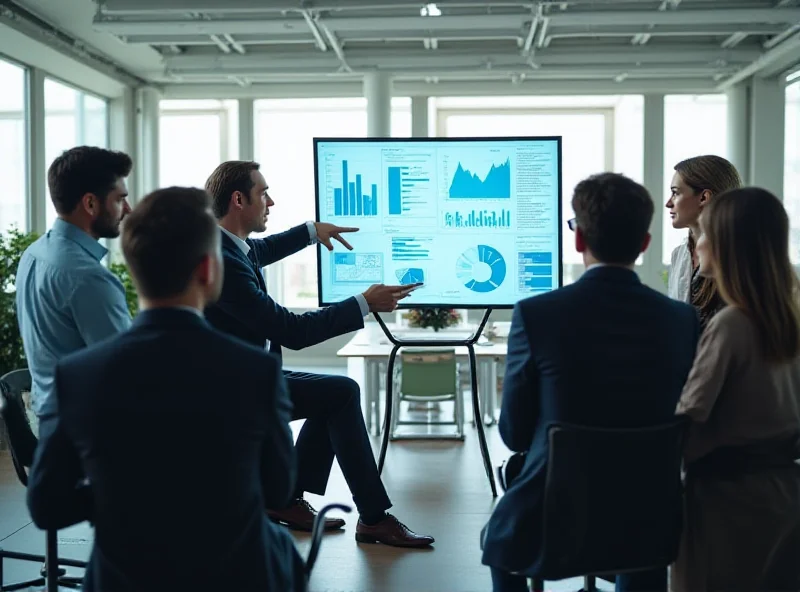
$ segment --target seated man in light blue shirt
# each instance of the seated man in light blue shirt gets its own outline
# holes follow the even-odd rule
[[[82,146],[68,150],[55,159],[48,171],[48,186],[58,217],[51,229],[26,249],[20,261],[16,282],[17,318],[32,379],[32,408],[38,418],[55,412],[54,373],[56,363],[64,356],[129,328],[131,320],[122,283],[101,262],[108,250],[97,241],[102,238],[114,238],[120,235],[120,222],[130,210],[125,179],[131,172],[132,160],[128,155],[99,148]]]

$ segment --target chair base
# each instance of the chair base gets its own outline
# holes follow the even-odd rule
[[[590,575],[584,576],[584,583],[581,592],[597,592],[595,577]],[[533,578],[532,581],[531,592],[544,592],[545,588],[545,580],[537,578]]]
[[[9,592],[17,590],[22,590],[32,587],[47,586],[46,567],[46,559],[44,555],[7,551],[0,548],[0,592]],[[5,559],[10,559],[33,562],[42,563],[42,567],[40,571],[41,577],[24,581],[7,584],[3,583]],[[52,588],[56,590],[60,587],[80,589],[82,585],[83,577],[72,576],[66,575],[66,570],[62,566],[85,568],[87,563],[82,561],[67,559],[60,559],[58,568],[56,572],[56,586]]]

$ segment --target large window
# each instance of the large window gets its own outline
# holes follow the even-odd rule
[[[800,73],[797,73],[786,89],[785,124],[785,147],[784,192],[783,199],[790,221],[790,253],[794,264],[800,263]]]
[[[566,223],[574,215],[571,205],[572,191],[579,181],[598,172],[617,170],[639,181],[642,175],[641,151],[642,107],[641,97],[551,97],[487,99],[483,104],[491,106],[479,109],[471,106],[469,99],[441,99],[438,106],[438,135],[451,137],[478,136],[562,136],[562,239],[564,284],[574,282],[584,270],[582,255],[576,251],[572,232],[568,230]],[[627,124],[623,134],[624,146],[619,146],[615,139],[616,120],[620,116]],[[620,166],[616,166],[615,158],[620,158]]]
[[[727,134],[727,95],[670,95],[665,97],[664,128],[664,195],[653,195],[657,207],[664,207],[669,198],[669,188],[674,172],[674,165],[686,158],[708,154],[714,154],[728,159]],[[663,248],[662,255],[663,263],[668,266],[671,262],[671,252],[686,238],[688,230],[674,230],[669,216],[663,216]]]
[[[24,69],[10,63],[0,60],[0,86],[3,90],[0,94],[0,177],[3,186],[0,192],[0,234],[15,225],[22,230],[27,229],[26,186],[26,122],[25,101],[26,73]]]
[[[45,155],[47,167],[64,151],[76,146],[85,145],[108,148],[108,105],[106,100],[88,94],[48,78],[44,83],[45,115]],[[47,189],[46,222],[48,229],[56,219],[56,212]]]
[[[276,204],[270,212],[268,235],[316,218],[313,160],[313,138],[322,136],[363,137],[367,134],[366,98],[344,99],[260,100],[255,102],[256,156],[269,187],[269,191]],[[313,248],[307,248],[276,265],[270,266],[268,273],[269,290],[286,306],[300,308],[317,307],[317,274],[316,253]],[[394,98],[392,102],[392,136],[411,136],[410,98]]]
[[[162,100],[160,104],[159,139],[159,185],[163,187],[175,185],[203,187],[208,177],[221,162],[235,158],[238,152],[238,106],[236,101],[198,100]]]

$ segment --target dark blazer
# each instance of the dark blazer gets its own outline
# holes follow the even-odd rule
[[[538,555],[541,543],[540,530],[548,452],[547,429],[554,421],[604,427],[637,427],[667,422],[674,418],[677,402],[692,365],[699,334],[699,322],[694,307],[671,299],[645,286],[634,272],[620,267],[599,267],[588,270],[576,283],[555,291],[520,301],[515,307],[510,332],[499,429],[504,442],[512,451],[528,452],[524,467],[499,501],[485,529],[483,563],[508,571],[525,571]],[[597,493],[602,496],[603,484],[598,483]]]
[[[27,500],[34,523],[42,529],[60,529],[89,519],[95,527],[95,541],[84,582],[84,590],[124,592],[136,590],[225,590],[233,586],[238,590],[305,590],[302,562],[287,534],[266,520],[264,507],[285,508],[292,496],[296,476],[294,442],[288,425],[292,408],[276,357],[213,330],[199,315],[189,310],[162,309],[140,312],[129,331],[68,356],[56,366],[55,383],[59,414],[42,418],[39,443],[29,481]],[[86,475],[90,485],[76,486]]]
[[[262,348],[269,339],[271,352],[280,355],[280,346],[298,350],[323,342],[333,337],[364,328],[364,321],[358,301],[353,297],[331,306],[297,315],[277,303],[269,295],[260,269],[301,250],[309,244],[309,234],[306,225],[300,225],[285,232],[262,239],[246,239],[254,259],[250,259],[228,235],[221,231],[224,263],[224,282],[221,297],[217,302],[206,309],[205,314],[211,324],[220,330]]]

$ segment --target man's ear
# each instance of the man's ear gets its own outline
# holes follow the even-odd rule
[[[214,272],[210,255],[205,255],[195,269],[195,277],[200,284],[205,286],[211,284],[214,279]]]
[[[577,252],[582,253],[586,251],[587,249],[585,238],[582,233],[580,227],[576,228],[574,233],[575,235],[575,247]]]
[[[80,204],[86,212],[92,216],[97,215],[100,211],[102,205],[100,201],[95,194],[91,193],[85,193],[81,198]]]
[[[643,241],[640,252],[644,253],[650,245],[652,237],[650,233],[647,233]]]

